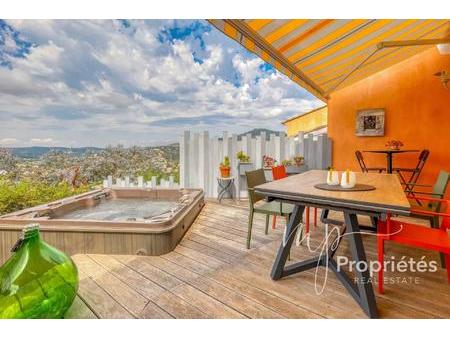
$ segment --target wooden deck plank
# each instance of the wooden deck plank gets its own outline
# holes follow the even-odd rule
[[[128,286],[143,296],[148,299],[152,299],[160,294],[165,291],[165,289],[152,281],[146,278],[141,274],[134,270],[133,270],[109,255],[89,255],[89,257],[104,268],[106,269]]]
[[[220,319],[229,318],[233,319],[242,318],[249,318],[222,303],[214,298],[191,286],[192,285],[184,284],[173,289],[172,292],[185,301],[194,306],[198,308],[203,312],[207,314],[208,318]]]
[[[241,203],[219,204],[215,202],[208,202],[186,235],[173,252],[159,257],[127,256],[76,255],[74,259],[80,270],[80,283],[79,296],[68,314],[71,318],[75,317],[126,318],[134,317],[147,318],[237,318],[243,317],[256,318],[367,318],[359,307],[332,273],[328,272],[327,286],[322,295],[316,295],[314,288],[314,269],[276,281],[271,280],[269,274],[284,228],[284,219],[279,219],[275,230],[269,229],[269,235],[264,236],[264,217],[256,216],[252,241],[252,249],[246,251],[245,244],[248,216],[246,206]],[[420,277],[421,284],[396,285],[386,284],[386,294],[376,295],[380,316],[386,318],[419,318],[450,317],[450,292],[446,279],[445,271],[441,270],[434,273],[406,273],[405,276]],[[404,255],[418,259],[425,255],[427,259],[439,259],[436,254],[395,245],[388,245],[389,253],[399,258]],[[368,259],[376,259],[377,253],[375,236],[362,235]],[[299,247],[293,246],[291,253],[292,262],[314,255],[303,245]],[[323,238],[323,224],[316,228],[312,228],[310,242],[313,247],[318,246]],[[338,252],[343,255],[349,255],[348,246],[344,240]],[[368,217],[360,217],[360,223],[370,224]],[[325,269],[321,267],[319,272],[322,277]],[[337,218],[343,218],[338,214],[332,214]]]
[[[98,318],[96,314],[91,310],[81,298],[77,295],[74,300],[73,304],[72,305],[67,311],[64,316],[64,318],[69,319],[74,319],[72,318],[81,319],[96,319]]]
[[[125,264],[129,267],[136,270],[142,274],[147,278],[151,280],[166,290],[170,290],[175,287],[183,283],[180,279],[173,276],[155,267],[148,263],[148,262],[144,259],[148,257],[134,256],[115,256],[119,261]]]
[[[199,309],[173,294],[172,292],[166,291],[160,295],[155,299],[155,303],[161,308],[162,308],[172,316],[175,318],[184,319],[205,319],[210,318],[207,314],[203,312]]]
[[[178,245],[181,246],[186,247],[211,256],[226,263],[230,263],[231,264],[235,262],[235,261],[239,259],[239,257],[233,256],[226,253],[222,251],[218,247],[208,246],[201,243],[199,243],[193,240],[187,239],[186,238]]]
[[[221,303],[223,308],[225,306],[240,314],[238,317],[263,318],[282,318],[283,316],[255,302],[236,291],[229,288],[224,285],[217,282],[209,276],[209,272],[203,270],[201,274],[193,271],[196,270],[199,264],[191,264],[196,262],[175,252],[165,255],[159,260],[151,260],[156,264],[167,272],[175,274],[183,279],[187,283]]]
[[[139,318],[144,319],[173,319],[174,317],[169,314],[169,313],[165,311],[159,306],[150,300],[149,302],[142,311],[139,316]]]
[[[140,294],[130,288],[123,282],[101,266],[97,264],[90,258],[86,255],[76,255],[74,260],[81,271],[82,271],[91,278],[109,294],[121,305],[130,312],[133,316],[138,317],[140,313],[144,308],[148,302],[148,300]]]
[[[192,271],[191,274],[184,272],[185,280],[189,280],[191,284],[233,308],[245,314],[251,318],[280,318],[284,317],[299,318],[315,318],[319,317],[298,308],[293,309],[293,304],[281,301],[280,299],[255,288],[248,284],[243,287],[239,283],[223,282],[223,278],[221,279],[216,271],[212,273],[206,268],[201,270],[201,276],[192,273],[198,271],[198,267],[204,265],[188,257],[183,256],[175,252],[173,252],[163,257],[175,264],[180,264],[181,269],[185,271]],[[181,270],[175,270],[178,275],[181,275]],[[274,303],[280,305],[277,307]],[[250,292],[245,290],[250,289]]]
[[[111,319],[132,318],[134,316],[121,305],[92,279],[80,270],[79,271],[79,276],[80,282],[78,292],[79,297],[87,304],[99,318]],[[76,314],[76,310],[72,310],[72,313]],[[70,317],[74,319],[79,317]]]

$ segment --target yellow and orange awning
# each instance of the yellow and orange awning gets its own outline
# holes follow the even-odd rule
[[[349,85],[434,46],[430,44],[423,45],[389,46],[382,43],[388,41],[414,41],[449,38],[450,20],[386,19],[291,19],[285,20],[257,19],[249,20],[213,19],[208,21],[228,36],[232,38],[318,97],[324,100],[335,90]]]

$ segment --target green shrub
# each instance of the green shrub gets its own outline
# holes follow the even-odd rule
[[[82,193],[90,190],[93,187],[85,185],[78,188],[73,188],[67,183],[50,184],[25,180],[15,182],[5,179],[0,179],[0,214],[4,214],[41,204],[50,202],[73,195]]]
[[[161,180],[162,179],[169,180],[169,177],[172,176],[174,177],[174,181],[175,183],[179,183],[179,169],[178,167],[170,173],[165,173],[160,170],[154,169],[150,169],[138,172],[137,176],[143,176],[144,181],[150,181],[153,176],[155,176],[157,180],[157,184],[160,184]]]

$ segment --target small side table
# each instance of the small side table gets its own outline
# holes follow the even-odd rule
[[[223,199],[226,194],[230,195],[232,199],[233,197],[233,190],[235,177],[225,177],[227,178],[221,177],[217,177],[218,185],[218,200],[219,202]]]
[[[419,152],[419,150],[395,150],[387,149],[385,150],[370,150],[364,151],[362,152],[375,153],[381,153],[386,154],[387,164],[387,173],[392,174],[393,168],[393,154],[401,153],[414,152]]]

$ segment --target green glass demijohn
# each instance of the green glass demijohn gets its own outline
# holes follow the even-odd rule
[[[65,254],[44,242],[40,237],[38,224],[31,224],[24,228],[19,239],[12,249],[13,254],[0,269],[0,318],[62,318],[74,300],[78,287],[78,274],[76,266],[72,260]]]

